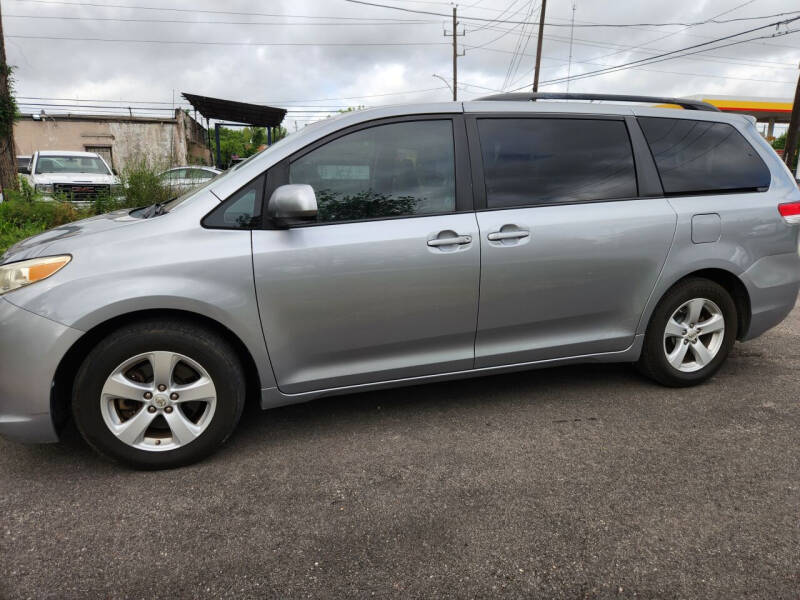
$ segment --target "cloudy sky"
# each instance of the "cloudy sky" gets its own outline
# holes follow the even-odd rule
[[[33,102],[81,106],[61,109],[45,107],[49,112],[86,110],[109,112],[96,107],[131,104],[138,109],[166,107],[183,91],[290,108],[287,120],[290,130],[343,107],[451,99],[449,89],[434,73],[452,82],[451,43],[442,30],[450,32],[452,4],[443,0],[370,0],[422,14],[335,0],[1,0],[8,63],[16,66],[16,90],[23,112],[31,112]],[[569,90],[674,95],[717,94],[792,98],[800,61],[800,33],[751,40],[800,29],[800,22],[762,28],[780,20],[800,16],[798,0],[576,0],[572,29],[573,0],[548,0],[540,90],[565,91],[570,73]],[[498,90],[509,90],[531,84],[540,2],[529,0],[464,0],[459,6],[459,50],[459,99],[470,99]],[[584,74],[702,44],[689,56],[580,77]],[[707,42],[761,27],[755,31],[715,43]],[[601,24],[623,24],[627,27],[605,27]]]

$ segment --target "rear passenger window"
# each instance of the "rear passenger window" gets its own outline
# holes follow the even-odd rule
[[[627,129],[623,121],[592,119],[513,118],[509,119],[479,119],[478,123],[488,208],[497,208],[567,202],[628,198],[638,196],[633,156]]]
[[[733,126],[725,123],[684,119],[639,117],[638,121],[652,152],[666,194],[684,194],[726,191],[749,191],[769,188],[771,178],[769,170],[755,150]]]
[[[342,136],[308,153],[290,164],[289,173],[290,183],[310,184],[316,193],[318,208],[318,222],[335,222],[455,212],[455,170],[453,131],[451,120],[424,120],[375,126]]]

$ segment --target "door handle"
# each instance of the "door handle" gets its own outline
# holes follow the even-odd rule
[[[427,245],[433,247],[437,247],[453,245],[462,245],[471,243],[472,237],[468,235],[463,235],[459,236],[446,238],[439,238],[428,240]]]
[[[513,239],[519,239],[528,237],[530,235],[528,231],[518,230],[512,231],[501,231],[490,233],[488,234],[487,239],[491,241],[499,241]]]

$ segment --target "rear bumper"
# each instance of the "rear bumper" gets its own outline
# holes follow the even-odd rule
[[[747,288],[751,304],[751,322],[743,341],[755,338],[780,323],[791,312],[797,300],[800,287],[800,256],[796,253],[791,253],[764,257],[757,261],[740,276]]]
[[[0,298],[0,435],[9,439],[22,442],[37,443],[58,441],[58,436],[51,413],[51,395],[54,376],[61,359],[68,350],[83,333],[17,307],[5,298]]]

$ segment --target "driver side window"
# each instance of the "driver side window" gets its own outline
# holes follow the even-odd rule
[[[453,130],[451,119],[402,122],[376,126],[345,135],[311,151],[289,165],[289,182],[312,185],[316,194],[318,207],[317,221],[323,223],[447,213],[455,211],[455,168]]]

